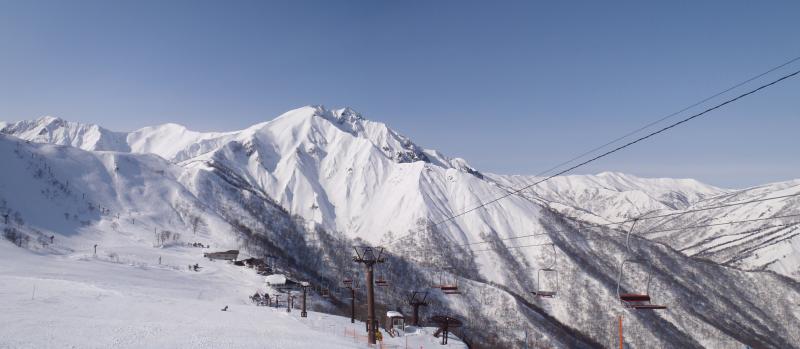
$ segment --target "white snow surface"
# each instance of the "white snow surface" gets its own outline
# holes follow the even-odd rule
[[[287,281],[287,279],[285,275],[279,274],[271,274],[273,275],[269,275],[264,278],[264,282],[268,284],[269,285],[285,285]]]
[[[101,245],[96,256],[88,249],[53,255],[53,248],[36,252],[18,248],[6,241],[0,241],[0,299],[0,348],[327,348],[366,348],[364,339],[344,336],[348,330],[363,337],[364,323],[350,324],[349,319],[310,311],[308,318],[301,318],[297,309],[288,314],[284,308],[257,307],[245,301],[247,295],[260,288],[261,278],[252,271],[221,262],[205,263],[198,253],[187,248],[157,250],[132,243],[124,248]],[[391,338],[384,332],[384,345],[405,345],[406,341],[414,348],[439,348],[438,339],[430,335],[434,329],[426,328],[399,338]],[[200,262],[203,266],[199,273],[188,271],[183,265]],[[457,338],[451,338],[449,348],[466,348]],[[109,256],[112,252],[123,257],[116,259]],[[156,264],[160,256],[163,264]]]

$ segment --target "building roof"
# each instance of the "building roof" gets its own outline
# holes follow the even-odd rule
[[[286,284],[288,279],[285,275],[281,274],[274,274],[266,276],[265,281],[267,284],[272,285],[284,285]]]
[[[395,311],[387,311],[386,316],[390,318],[404,318],[403,314],[399,312]]]

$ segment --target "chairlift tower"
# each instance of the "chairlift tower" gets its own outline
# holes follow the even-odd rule
[[[306,300],[307,296],[307,289],[310,285],[309,283],[304,281],[300,283],[301,288],[302,286],[303,293],[302,304],[301,317],[305,318],[306,316],[307,318]]]
[[[355,246],[354,249],[356,254],[353,258],[353,262],[365,264],[366,273],[367,301],[368,312],[367,317],[368,343],[371,344],[376,344],[375,330],[374,283],[374,268],[375,264],[384,263],[383,253],[384,251],[383,247],[360,246]]]
[[[407,299],[408,300],[408,304],[412,306],[413,312],[412,325],[419,326],[419,306],[429,306],[426,300],[428,295],[428,291],[412,291],[409,295]]]

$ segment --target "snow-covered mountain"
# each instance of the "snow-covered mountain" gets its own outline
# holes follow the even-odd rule
[[[51,118],[20,122],[8,125],[0,132],[32,141],[76,146],[86,150],[113,150],[156,155],[201,173],[213,166],[223,167],[253,187],[277,201],[292,213],[314,220],[325,227],[375,241],[388,231],[405,232],[420,218],[428,218],[427,210],[431,206],[438,206],[438,217],[451,214],[474,201],[475,197],[467,194],[462,205],[455,207],[436,202],[437,190],[424,182],[449,182],[459,184],[455,179],[458,175],[481,176],[462,159],[448,159],[433,151],[426,151],[384,124],[367,120],[351,109],[327,110],[321,107],[305,107],[286,113],[273,120],[240,131],[221,133],[198,133],[174,124],[149,127],[125,134],[111,133],[93,125],[82,125]],[[115,149],[100,148],[101,142],[85,142],[98,134],[109,134],[125,141]],[[494,187],[481,190],[497,191]]]
[[[800,239],[795,239],[800,218],[791,216],[800,214],[800,182],[796,180],[770,184],[739,190],[721,189],[690,179],[642,178],[616,173],[602,173],[596,176],[566,176],[554,178],[519,195],[544,203],[569,217],[598,224],[629,221],[639,217],[646,218],[638,222],[635,233],[669,245],[689,255],[749,270],[767,269],[800,280]],[[510,188],[518,188],[542,179],[533,177],[488,175],[491,179]],[[723,224],[753,219],[758,221],[737,224]],[[664,215],[668,217],[652,219],[646,217]],[[756,200],[751,204],[731,205]],[[701,228],[680,229],[697,226]],[[790,216],[783,219],[772,218]],[[707,208],[724,206],[717,209]]]
[[[125,133],[109,131],[97,125],[76,123],[50,116],[46,116],[38,119],[13,123],[3,123],[2,127],[0,132],[34,142],[67,145],[86,150],[109,151],[128,152],[131,148],[127,145]]]
[[[466,294],[457,298],[437,295],[438,308],[471,319],[466,329],[478,330],[477,343],[519,343],[524,333],[506,333],[506,339],[490,337],[511,326],[529,328],[538,342],[567,347],[606,346],[620,305],[615,298],[617,266],[621,258],[632,256],[619,231],[584,224],[616,221],[654,211],[665,212],[688,209],[740,194],[689,180],[647,179],[616,173],[558,178],[438,226],[429,226],[536,180],[532,177],[498,175],[477,171],[465,161],[425,149],[381,123],[365,119],[353,110],[304,107],[284,114],[275,119],[235,132],[200,133],[172,123],[122,134],[51,118],[6,124],[2,129],[2,161],[16,169],[2,176],[4,210],[18,214],[30,233],[32,229],[64,235],[67,247],[108,236],[122,237],[118,245],[151,238],[151,230],[134,227],[135,223],[186,234],[201,215],[208,232],[201,237],[221,248],[241,247],[253,255],[279,254],[294,273],[334,284],[341,274],[355,272],[348,247],[360,240],[386,244],[394,262],[385,272],[395,278],[394,287],[378,294],[382,303],[393,306],[410,288],[427,287],[432,276],[446,269],[459,277]],[[629,313],[630,342],[641,347],[664,345],[675,347],[711,346],[720,339],[764,347],[791,347],[800,341],[792,329],[800,324],[796,314],[773,301],[778,296],[798,302],[798,282],[767,272],[745,272],[720,259],[726,266],[691,258],[677,250],[704,258],[709,257],[690,248],[695,240],[641,234],[669,245],[637,240],[633,253],[652,262],[656,297],[671,307],[663,313]],[[530,297],[538,269],[552,264],[556,257],[560,284],[558,299],[544,300]],[[640,280],[622,286],[631,290],[640,287]],[[28,144],[17,139],[61,146]],[[140,238],[127,229],[142,229]],[[553,248],[536,247],[552,241]]]
[[[556,177],[528,189],[523,194],[530,198],[569,210],[587,220],[594,220],[598,218],[602,220],[617,221],[631,218],[655,211],[684,209],[699,201],[724,194],[731,191],[702,183],[692,179],[652,178],[642,178],[621,173],[604,172],[597,175],[573,175]],[[508,176],[490,174],[489,178],[508,188],[523,188],[544,178],[526,176]]]

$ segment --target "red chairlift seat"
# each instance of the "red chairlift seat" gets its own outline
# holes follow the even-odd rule
[[[620,294],[620,300],[624,301],[625,302],[649,302],[651,299],[649,295],[643,294]]]
[[[385,287],[389,285],[389,281],[385,278],[385,273],[378,273],[374,281],[374,284],[377,286],[381,287]]]
[[[638,294],[624,293],[619,295],[621,302],[625,308],[640,310],[654,310],[667,309],[667,306],[664,305],[650,304],[651,298],[648,294]]]
[[[439,287],[445,295],[446,294],[460,294],[462,293],[459,289],[458,285],[456,284],[444,284]]]

